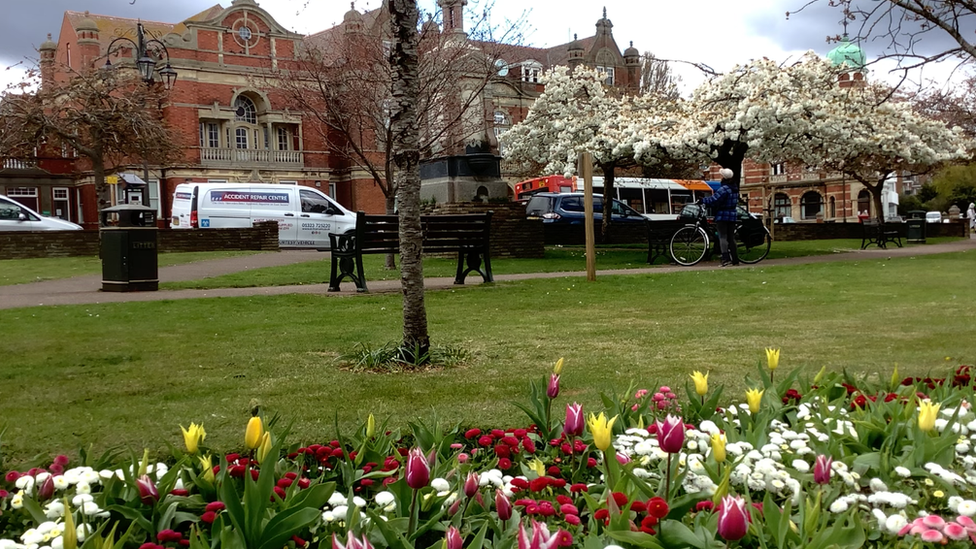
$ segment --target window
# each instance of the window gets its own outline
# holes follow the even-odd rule
[[[871,194],[867,189],[863,189],[858,193],[857,202],[857,212],[862,213],[866,215],[870,215],[871,209],[871,205],[872,199]]]
[[[597,66],[596,69],[600,74],[604,76],[603,83],[607,85],[614,85],[614,67],[602,66]]]
[[[248,133],[246,128],[236,128],[235,133],[235,142],[236,148],[240,149],[244,149],[248,148]]]
[[[62,219],[69,219],[70,204],[69,203],[69,192],[68,188],[52,188],[52,194],[54,215]]]
[[[561,202],[561,208],[566,211],[571,212],[584,212],[584,207],[582,202],[579,197],[565,197]],[[594,196],[594,209],[596,206],[595,204],[597,199]]]
[[[302,211],[308,213],[320,213],[324,214],[329,212],[330,207],[330,203],[320,195],[310,190],[303,190],[300,191]]]
[[[830,218],[835,218],[836,216],[836,203],[835,196],[834,198],[833,196],[829,198],[829,212]]]
[[[779,219],[785,217],[792,217],[792,208],[790,199],[785,193],[777,193],[774,198],[774,218]]]
[[[200,123],[200,143],[201,147],[214,148],[219,148],[219,126],[215,123]]]
[[[0,200],[0,219],[9,220],[18,220],[21,213],[23,211],[19,205],[15,203],[2,200]]]
[[[527,82],[537,83],[541,74],[542,68],[540,63],[534,61],[530,61],[522,64],[521,71],[522,81]]]
[[[288,128],[284,127],[277,127],[277,144],[278,142],[277,150],[291,150],[290,143],[291,139],[290,133]]]
[[[497,127],[497,125],[508,125],[507,118],[504,112],[500,111],[495,111],[493,117],[494,115],[494,123]]]
[[[785,167],[785,163],[775,163],[771,165],[771,175],[777,176],[778,175],[786,175]]]
[[[235,113],[235,120],[252,124],[256,124],[256,107],[252,100],[245,96],[241,95],[236,98],[234,105]]]
[[[800,207],[801,207],[801,219],[816,219],[817,215],[822,213],[822,198],[819,193],[812,191],[808,191],[802,195]]]

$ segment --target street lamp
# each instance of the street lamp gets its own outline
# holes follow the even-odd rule
[[[135,48],[137,59],[136,63],[141,77],[145,83],[150,84],[155,83],[155,74],[158,73],[166,90],[171,90],[177,78],[177,72],[170,66],[170,58],[166,46],[160,41],[154,38],[146,39],[143,24],[139,22],[136,29],[136,41],[124,36],[117,37],[110,42],[107,49],[105,69],[113,69],[110,59],[113,48],[120,42],[127,42]],[[166,63],[163,68],[156,70],[157,61],[149,53],[157,54],[154,56],[159,59],[163,54],[166,58]]]
[[[106,51],[106,62],[103,69],[109,70],[113,69],[110,59],[114,48],[118,43],[126,42],[135,48],[137,59],[136,63],[141,79],[148,85],[154,85],[157,72],[166,90],[171,90],[177,78],[177,72],[171,66],[167,48],[160,40],[153,38],[145,39],[146,32],[140,20],[136,28],[136,42],[125,36],[119,36],[110,42]],[[148,206],[149,196],[149,174],[148,163],[144,157],[143,162],[143,180],[146,186],[141,197],[142,204]],[[161,59],[164,54],[167,62],[162,69],[156,69],[157,59]]]

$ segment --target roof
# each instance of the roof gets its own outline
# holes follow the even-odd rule
[[[697,180],[675,180],[677,183],[690,190],[712,191],[712,187],[708,185],[705,181]]]
[[[615,177],[614,182],[615,188],[661,189],[686,191],[688,188],[671,179],[643,178]],[[593,176],[593,187],[604,187],[604,178],[601,176]]]
[[[93,14],[85,12],[65,11],[65,17],[75,30],[86,19],[93,21],[97,27],[100,45],[103,49],[107,48],[111,41],[120,36],[126,36],[134,40],[136,37],[135,30],[138,23],[142,23],[144,30],[153,38],[162,39],[166,34],[174,33],[182,35],[187,29],[185,22],[190,21],[205,21],[215,17],[225,10],[218,3],[210,8],[190,17],[179,23],[168,23],[121,17]]]
[[[835,66],[839,66],[845,63],[853,69],[858,70],[864,68],[866,61],[866,56],[859,46],[850,42],[846,33],[842,38],[837,47],[828,52],[827,57]]]

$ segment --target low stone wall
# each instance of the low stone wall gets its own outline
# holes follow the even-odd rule
[[[160,253],[172,252],[227,251],[245,250],[264,251],[275,251],[279,250],[277,222],[258,222],[253,228],[180,230],[162,229],[158,231],[158,249]],[[100,247],[100,233],[96,231],[46,231],[42,232],[0,232],[0,260],[52,257],[98,256]]]
[[[540,220],[526,220],[524,204],[513,203],[450,203],[424,207],[422,213],[436,215],[456,215],[456,214],[493,212],[492,218],[490,252],[492,258],[544,258],[543,225]]]
[[[546,245],[585,245],[585,225],[544,224],[544,236]],[[605,243],[611,244],[624,244],[647,243],[647,225],[643,223],[633,223],[629,224],[615,224],[611,226],[609,238]],[[604,243],[602,238],[602,221],[595,223],[594,231],[596,243]]]

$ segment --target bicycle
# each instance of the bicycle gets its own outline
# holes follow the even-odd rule
[[[717,231],[708,220],[706,208],[698,203],[685,205],[679,218],[695,222],[685,225],[673,234],[670,244],[670,253],[675,262],[684,266],[691,266],[700,262],[710,254],[713,242],[718,243]],[[738,219],[735,229],[736,251],[740,262],[748,264],[758,263],[768,255],[772,241],[770,233],[760,218],[750,213],[740,205],[738,211]]]

